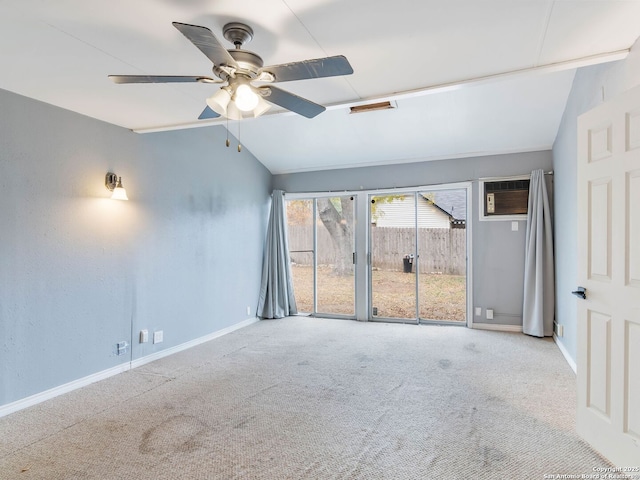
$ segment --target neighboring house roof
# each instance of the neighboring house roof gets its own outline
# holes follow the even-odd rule
[[[466,190],[457,189],[455,190],[445,190],[432,192],[434,202],[439,208],[443,210],[456,220],[466,220],[466,209],[467,205]]]
[[[466,191],[461,189],[425,193],[418,196],[418,228],[448,228],[452,226],[464,228],[466,221]],[[401,199],[394,199],[390,202],[380,203],[377,208],[378,211],[376,225],[382,227],[411,228],[415,226],[415,211],[413,202],[410,197],[405,200]]]

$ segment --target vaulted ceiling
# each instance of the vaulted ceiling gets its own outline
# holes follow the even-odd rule
[[[319,0],[112,0],[105,2],[70,0],[0,0],[0,88],[142,133],[174,129],[226,126],[273,173],[279,173],[535,150],[551,148],[577,67],[623,59],[640,34],[640,1],[593,0]],[[110,74],[211,76],[211,62],[170,23],[174,21],[206,26],[226,45],[221,28],[230,21],[241,21],[253,27],[255,37],[244,48],[258,53],[268,65],[345,54],[355,71],[350,76],[289,82],[280,87],[328,107],[327,111],[310,120],[275,107],[262,117],[227,123],[224,119],[197,120],[206,100],[220,85],[194,83],[116,85],[106,77]],[[349,107],[384,100],[390,101],[394,109],[350,115]]]

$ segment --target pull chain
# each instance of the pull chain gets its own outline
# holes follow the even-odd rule
[[[228,147],[230,146],[229,133],[229,119],[230,118],[226,117],[226,147]]]
[[[238,122],[238,145],[237,149],[239,153],[240,153],[242,149],[241,142],[240,137],[241,139],[241,119],[239,119]]]

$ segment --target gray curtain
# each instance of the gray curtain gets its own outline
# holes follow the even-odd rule
[[[525,334],[541,337],[553,335],[554,310],[555,305],[554,266],[553,238],[551,212],[545,180],[544,170],[534,170],[531,175],[529,193],[526,236],[523,316],[523,330]]]
[[[284,192],[280,190],[274,190],[272,196],[272,203],[264,251],[261,289],[259,297],[258,314],[263,319],[281,318],[298,313],[294,295],[289,256],[287,232],[287,225],[285,215]]]

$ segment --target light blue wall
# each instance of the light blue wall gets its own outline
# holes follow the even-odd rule
[[[354,190],[367,190],[440,184],[473,180],[484,177],[494,177],[527,174],[536,168],[551,169],[552,160],[550,151],[413,163],[399,165],[356,168],[282,175],[274,175],[274,187],[290,192],[312,192]],[[488,323],[510,325],[521,325],[524,269],[524,246],[526,222],[520,220],[518,232],[511,231],[511,222],[479,222],[478,217],[478,183],[474,180],[472,197],[473,210],[471,214],[473,234],[473,305],[482,308],[483,317],[474,317],[474,323]],[[495,310],[494,321],[486,320],[483,315],[487,307]]]
[[[271,174],[249,153],[225,148],[223,127],[215,127],[142,135],[0,90],[0,321],[0,406],[228,327],[254,315],[259,289],[263,244],[268,214]],[[122,203],[108,199],[109,193],[104,187],[104,176],[108,170],[121,175],[131,201]],[[163,344],[138,344],[138,331],[142,328],[165,331]],[[124,340],[132,343],[133,350],[125,356],[114,356],[115,343]]]
[[[558,340],[575,363],[576,358],[577,324],[576,298],[569,293],[577,287],[577,230],[576,215],[579,207],[577,203],[577,120],[578,116],[640,83],[640,46],[637,42],[627,59],[613,63],[583,68],[577,72],[553,148],[553,166],[555,173],[555,232],[557,301],[556,316],[558,323],[564,326],[564,336]]]
[[[230,326],[246,318],[246,306],[255,309],[259,285],[262,250],[272,176],[251,154],[225,148],[223,127],[141,135],[0,90],[0,183],[3,195],[0,211],[0,406]],[[627,60],[613,64],[584,68],[576,76],[553,152],[529,153],[273,176],[273,186],[290,192],[370,189],[437,184],[527,173],[535,168],[554,169],[557,276],[557,318],[566,328],[561,342],[575,360],[575,299],[568,293],[575,287],[576,257],[576,116],[623,91],[640,83],[640,55],[636,46]],[[520,222],[520,232],[511,232],[510,223],[477,221],[477,182],[473,185],[474,305],[497,310],[494,323],[520,324],[525,222]],[[121,175],[131,202],[110,201],[102,180],[109,169]],[[158,345],[136,343],[141,328],[164,330],[165,342]],[[132,342],[131,354],[118,357],[113,352],[116,341]]]

